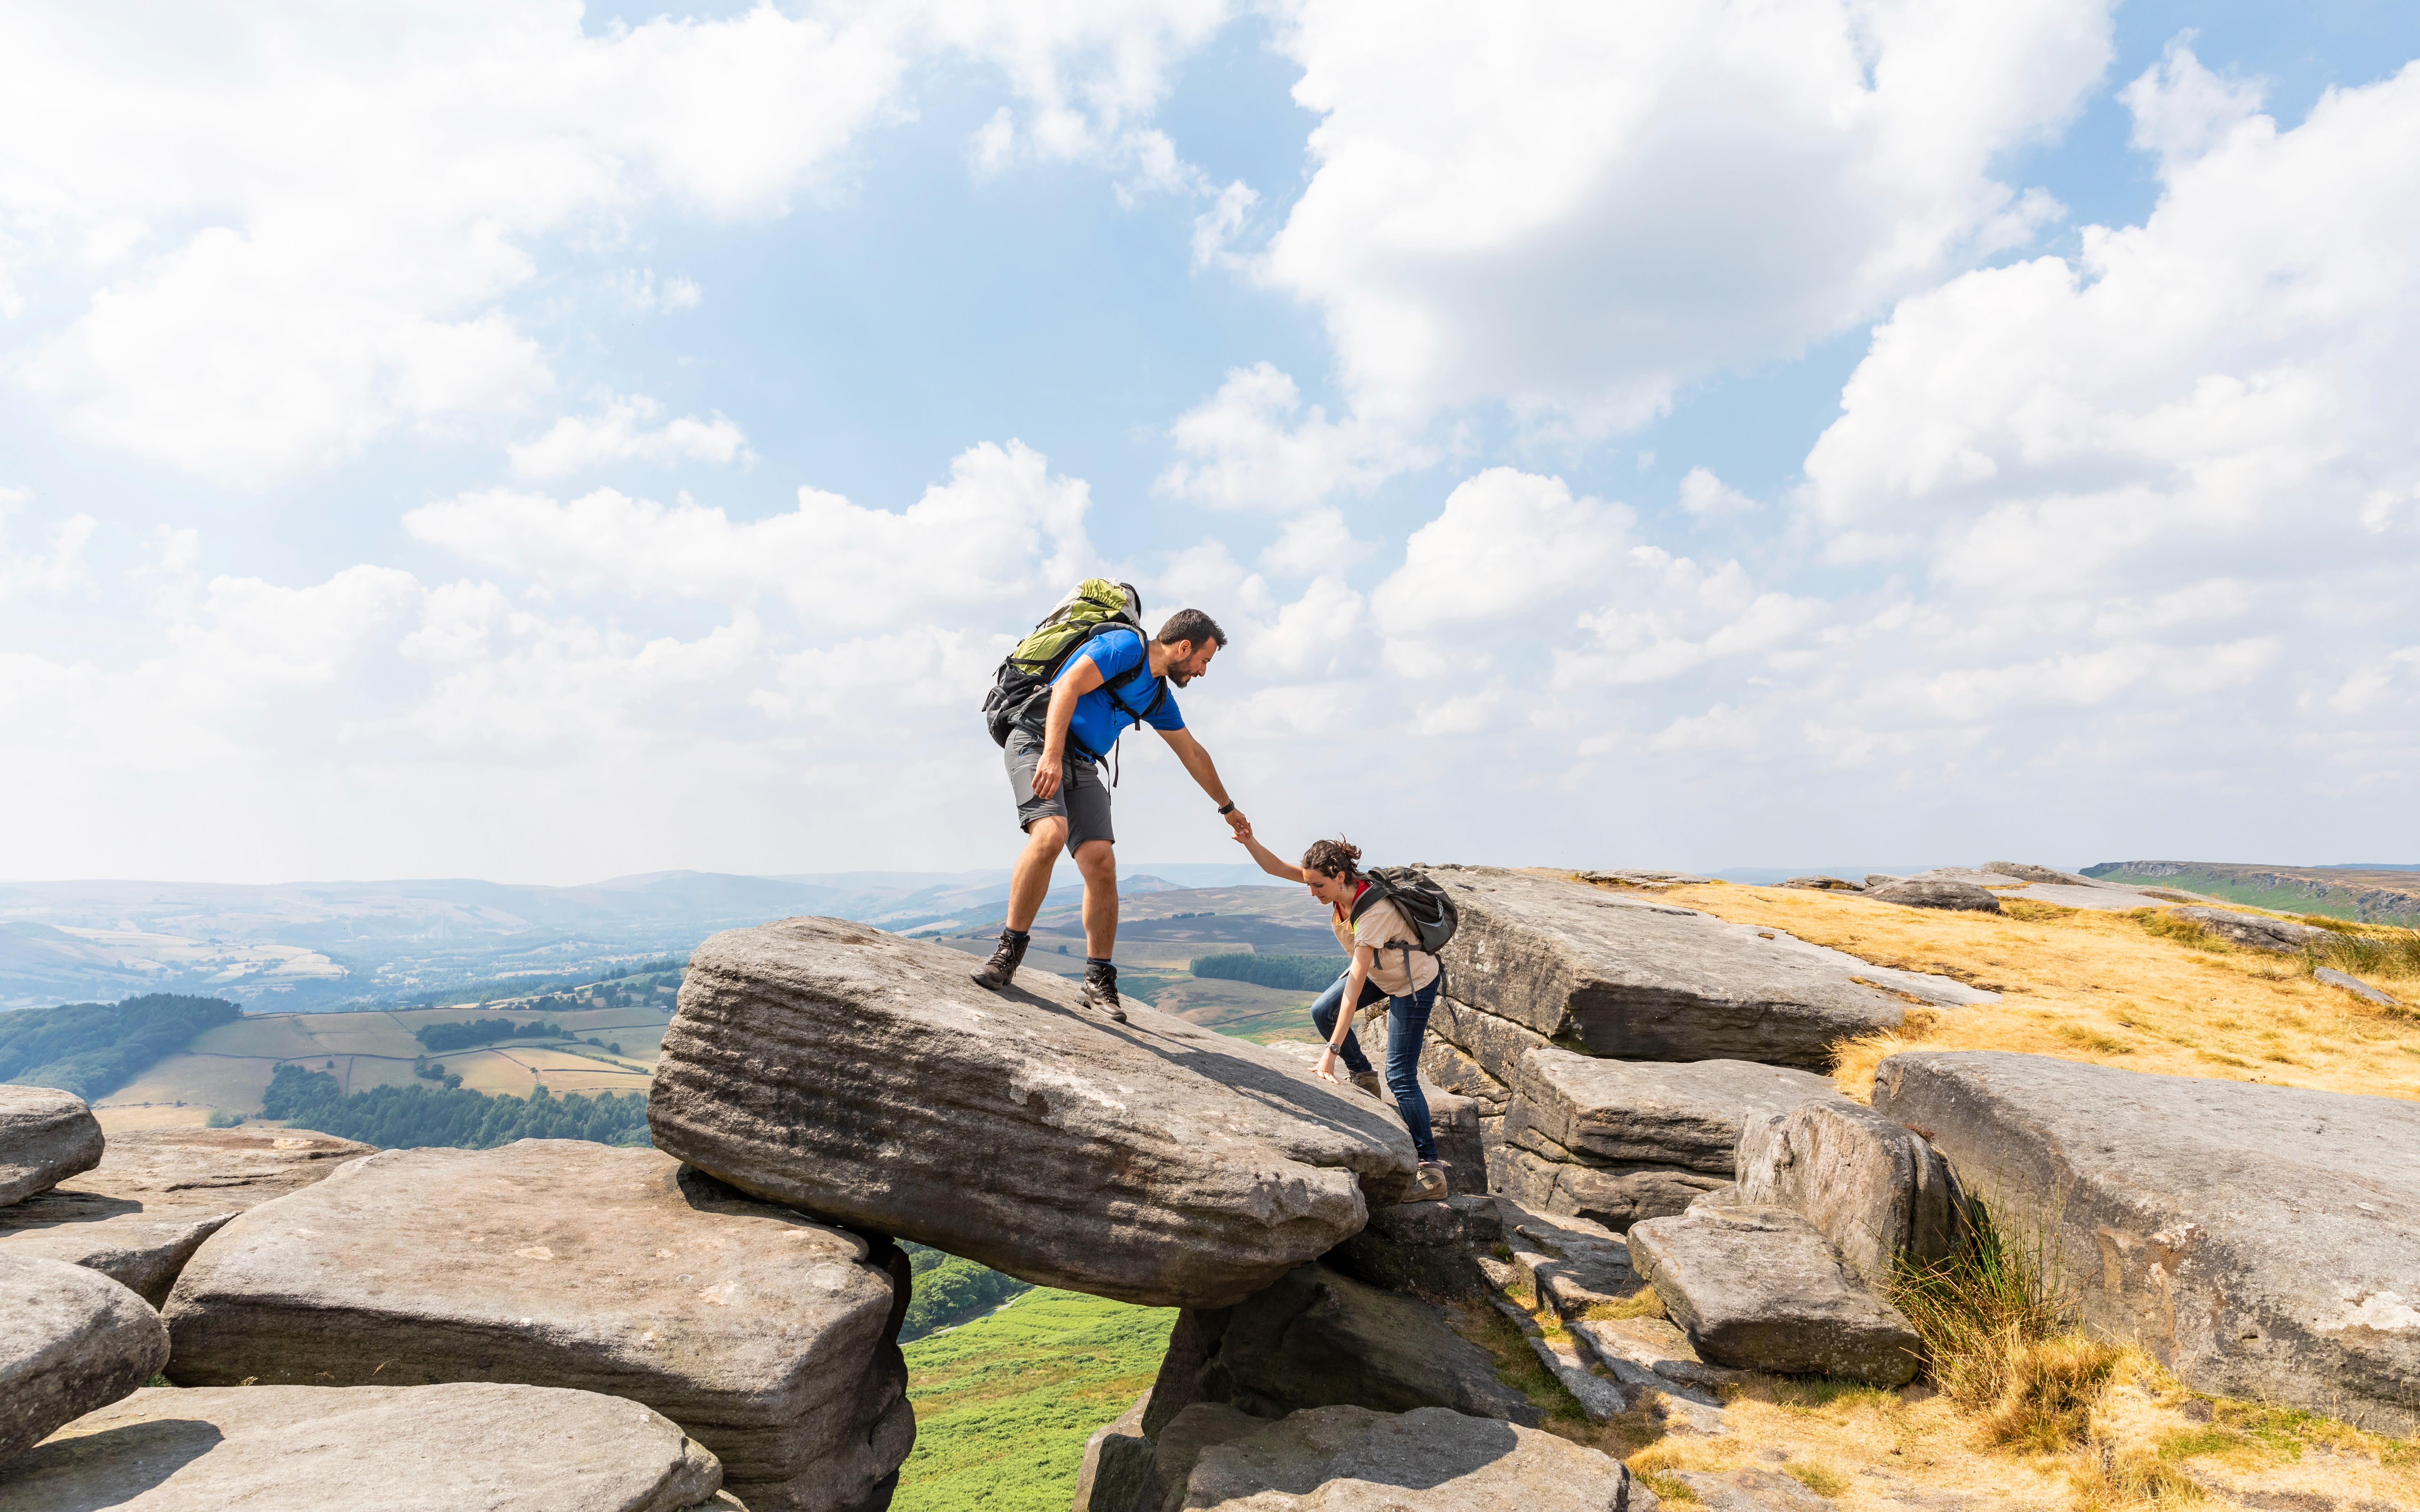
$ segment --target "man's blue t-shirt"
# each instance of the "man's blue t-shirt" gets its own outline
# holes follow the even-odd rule
[[[1079,755],[1078,748],[1104,758],[1121,733],[1130,724],[1130,717],[1121,714],[1111,702],[1110,690],[1105,686],[1083,695],[1078,702],[1070,725],[1070,755]],[[1104,632],[1095,637],[1079,656],[1071,657],[1059,674],[1063,679],[1082,660],[1089,656],[1106,682],[1147,660],[1144,638],[1135,631],[1122,629]],[[1145,675],[1137,676],[1116,689],[1118,697],[1138,712],[1148,707],[1165,681]],[[1162,732],[1185,728],[1171,687],[1146,721]]]

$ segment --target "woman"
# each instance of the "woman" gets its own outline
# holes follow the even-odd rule
[[[1340,1053],[1354,1084],[1375,1098],[1380,1083],[1352,1032],[1355,1011],[1388,999],[1389,1032],[1386,1081],[1416,1147],[1419,1162],[1409,1201],[1443,1199],[1449,1190],[1417,1071],[1421,1042],[1439,983],[1439,963],[1418,948],[1418,934],[1389,900],[1374,899],[1354,918],[1355,905],[1372,885],[1357,868],[1361,851],[1343,839],[1317,841],[1308,849],[1299,867],[1285,864],[1257,841],[1249,825],[1238,826],[1235,837],[1268,874],[1307,885],[1312,896],[1329,905],[1331,930],[1350,958],[1348,970],[1313,1003],[1312,1019],[1328,1042],[1315,1068],[1317,1076],[1334,1083]]]

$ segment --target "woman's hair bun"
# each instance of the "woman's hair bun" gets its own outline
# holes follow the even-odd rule
[[[1341,836],[1333,840],[1323,839],[1313,842],[1304,854],[1301,864],[1306,871],[1314,871],[1327,875],[1351,877],[1359,875],[1357,864],[1362,852],[1345,838]]]

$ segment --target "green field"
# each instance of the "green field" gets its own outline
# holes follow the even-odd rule
[[[1036,1288],[986,1318],[905,1346],[919,1435],[892,1504],[895,1512],[1063,1512],[1071,1501],[1086,1439],[1119,1415],[1153,1383],[1177,1313],[1171,1308],[1140,1308],[1073,1292]]]

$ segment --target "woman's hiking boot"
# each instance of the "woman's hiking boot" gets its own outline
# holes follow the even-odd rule
[[[1449,1195],[1449,1186],[1444,1166],[1440,1162],[1421,1161],[1416,1169],[1413,1185],[1403,1200],[1406,1202],[1433,1201],[1445,1200]]]
[[[1008,986],[1023,959],[1030,944],[1030,933],[1021,934],[1004,931],[1001,936],[999,945],[986,965],[981,970],[972,974],[972,980],[980,986],[995,991]]]
[[[1080,997],[1082,1005],[1100,1012],[1115,1022],[1126,1023],[1126,1016],[1120,1003],[1115,969],[1112,965],[1088,964]]]
[[[1376,1072],[1351,1072],[1350,1079],[1353,1085],[1372,1097],[1385,1101],[1383,1085]]]

